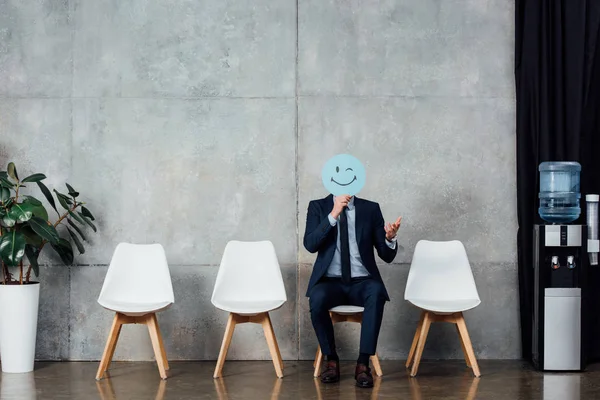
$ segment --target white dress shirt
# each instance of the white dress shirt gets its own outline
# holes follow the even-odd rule
[[[351,278],[368,276],[370,275],[364,265],[360,256],[356,234],[356,215],[353,196],[349,202],[346,210],[348,225],[348,234],[351,269]],[[340,228],[337,222],[339,222],[330,215],[327,216],[332,227],[337,225],[338,233],[337,238],[336,249],[331,263],[326,273],[326,277],[341,277],[342,273],[341,256],[341,249]],[[386,244],[392,249],[396,249],[396,238],[393,238],[391,242],[386,239]]]

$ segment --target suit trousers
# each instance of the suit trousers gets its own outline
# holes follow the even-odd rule
[[[309,303],[312,323],[315,330],[323,355],[333,355],[336,349],[333,325],[329,313],[329,309],[341,305],[351,305],[364,307],[360,340],[360,353],[375,355],[386,299],[384,285],[380,282],[369,277],[361,278],[353,278],[349,284],[342,283],[341,279],[324,277],[312,289],[309,296]]]

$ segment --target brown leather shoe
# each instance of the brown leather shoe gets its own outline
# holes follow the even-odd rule
[[[363,364],[357,364],[355,372],[356,386],[362,388],[373,388],[373,377],[371,373],[371,369],[367,365]]]
[[[340,378],[340,374],[339,363],[336,361],[330,360],[332,361],[326,361],[324,369],[320,376],[321,382],[326,383],[333,383],[338,382]]]

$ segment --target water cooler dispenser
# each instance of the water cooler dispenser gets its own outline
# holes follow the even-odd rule
[[[589,293],[587,286],[588,266],[597,264],[598,241],[597,236],[597,217],[598,196],[588,195],[586,199],[588,221],[591,217],[596,219],[586,225],[573,224],[580,216],[580,177],[581,165],[573,162],[548,162],[540,164],[540,200],[539,215],[547,224],[534,225],[534,248],[533,265],[534,271],[533,350],[532,359],[535,367],[540,370],[551,371],[578,371],[584,369],[586,364],[585,354],[588,339]]]

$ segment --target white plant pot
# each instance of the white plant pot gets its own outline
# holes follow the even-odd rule
[[[0,303],[2,310],[0,317],[0,356],[3,373],[24,373],[33,371],[34,366],[38,313],[40,283],[35,283],[23,285],[0,285]]]

